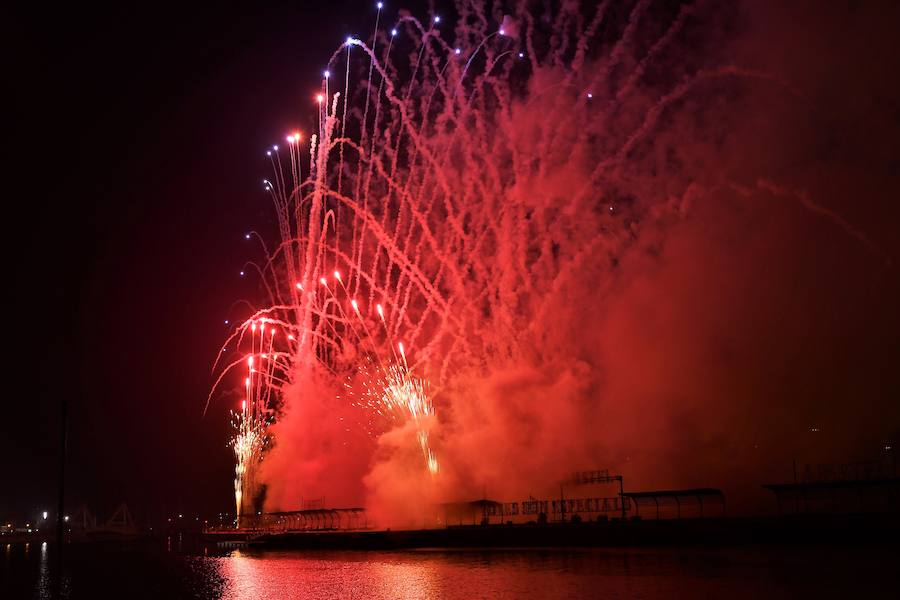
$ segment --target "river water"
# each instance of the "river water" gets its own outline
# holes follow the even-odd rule
[[[566,598],[825,598],[900,598],[900,554],[876,548],[748,548],[715,550],[675,549],[593,549],[425,550],[388,552],[340,551],[325,552],[198,548],[185,552],[165,543],[123,546],[94,544],[67,547],[61,579],[56,580],[54,548],[37,543],[4,545],[0,550],[0,598],[52,598],[57,585],[65,598],[118,598],[358,599],[437,598],[457,599]]]

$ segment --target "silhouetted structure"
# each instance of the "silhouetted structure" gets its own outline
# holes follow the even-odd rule
[[[138,526],[124,501],[105,522],[99,523],[97,518],[86,505],[81,505],[67,522],[66,534],[72,539],[78,540],[91,539],[110,539],[131,538],[143,536],[145,532]]]
[[[364,508],[320,508],[313,509],[245,515],[240,516],[239,530],[262,530],[270,532],[297,531],[327,531],[365,529],[369,526],[367,516]]]
[[[850,514],[873,513],[900,513],[900,478],[823,481],[765,485],[762,487],[775,493],[779,514]]]
[[[76,532],[83,532],[95,530],[97,526],[97,521],[96,517],[85,504],[82,504],[70,519],[68,525],[68,530]]]
[[[576,485],[608,484],[613,483],[617,483],[619,488],[619,496],[622,500],[618,504],[622,519],[626,519],[626,511],[628,508],[628,503],[625,499],[624,494],[624,479],[622,475],[610,474],[606,468],[601,470],[581,471],[574,473],[568,483]],[[561,514],[560,520],[565,520],[565,512],[568,507],[561,497],[560,506]],[[608,511],[599,509],[595,512],[606,512]],[[585,512],[594,512],[589,510]]]
[[[679,519],[685,516],[689,516],[702,518],[706,516],[725,516],[725,496],[721,490],[713,488],[696,488],[692,489],[633,492],[627,492],[623,495],[634,503],[634,516],[640,516],[640,507],[655,507],[655,515],[657,519],[671,515],[674,506],[674,517]],[[711,509],[715,511],[712,515],[708,513]]]
[[[448,526],[459,525],[474,525],[479,524],[486,525],[491,523],[492,519],[497,522],[503,522],[507,518],[519,515],[518,503],[502,503],[485,498],[470,502],[461,502],[445,503],[440,505],[443,512],[444,523]]]

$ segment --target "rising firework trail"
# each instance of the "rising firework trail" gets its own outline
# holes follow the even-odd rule
[[[383,5],[378,2],[374,32],[365,40],[349,36],[326,62],[319,91],[309,97],[318,119],[313,133],[294,131],[264,153],[273,174],[262,182],[277,217],[278,240],[270,247],[263,235],[247,233],[261,244],[264,259],[244,269],[258,277],[265,301],[233,329],[214,367],[219,374],[210,398],[232,371],[247,367],[245,389],[237,417],[235,494],[238,512],[245,510],[271,435],[267,428],[295,403],[323,402],[321,381],[329,382],[333,394],[367,411],[376,437],[393,427],[411,424],[422,456],[422,473],[442,476],[453,461],[432,449],[440,393],[451,399],[465,394],[465,384],[514,367],[564,373],[582,360],[568,341],[589,314],[563,321],[568,297],[588,287],[598,299],[615,283],[616,268],[644,234],[681,215],[690,197],[703,191],[697,174],[679,166],[689,163],[666,136],[654,136],[687,97],[738,81],[762,81],[790,95],[792,91],[769,75],[734,66],[672,60],[669,54],[696,9],[689,3],[649,19],[650,1],[640,0],[623,12],[608,1],[537,8],[526,2],[513,3],[505,16],[474,1],[458,1],[453,44],[438,14],[422,21],[406,13],[384,28]],[[718,181],[705,174],[708,189],[737,185],[724,174]]]
[[[255,466],[261,459],[269,440],[267,429],[272,420],[273,395],[284,381],[283,376],[285,354],[276,350],[276,328],[271,325],[267,326],[267,318],[249,323],[250,333],[249,353],[246,358],[247,372],[239,411],[232,411],[232,423],[235,433],[231,442],[236,460],[234,487],[237,519],[239,523],[243,512],[245,494],[255,491]]]

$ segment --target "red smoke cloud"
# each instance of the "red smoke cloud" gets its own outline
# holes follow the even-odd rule
[[[627,489],[722,486],[737,512],[767,510],[758,485],[791,477],[791,461],[824,462],[876,457],[900,427],[898,281],[890,259],[897,256],[896,159],[897,101],[884,82],[900,55],[876,11],[822,7],[771,9],[747,3],[735,12],[702,2],[681,17],[651,10],[614,17],[622,52],[592,56],[574,84],[566,67],[552,63],[534,70],[525,93],[512,99],[508,117],[485,120],[540,168],[509,174],[498,153],[484,153],[485,169],[503,185],[505,205],[521,207],[515,222],[535,249],[526,253],[531,281],[518,280],[512,264],[503,277],[511,316],[492,314],[472,337],[508,339],[509,350],[478,357],[458,369],[436,396],[437,422],[427,424],[443,470],[433,480],[424,470],[411,425],[399,426],[372,441],[360,434],[358,410],[334,398],[341,391],[308,375],[288,391],[286,415],[275,428],[277,443],[265,463],[269,508],[294,509],[299,495],[325,496],[329,505],[368,503],[384,523],[422,521],[431,502],[487,496],[508,501],[553,494],[560,478],[577,469],[606,468],[624,474]],[[520,250],[502,237],[482,257],[487,261],[513,261]],[[882,33],[862,46],[840,30],[845,26]],[[625,93],[617,93],[639,67],[642,74]],[[441,367],[434,361],[422,369],[433,378]],[[592,80],[591,103],[584,103],[584,86]],[[609,155],[608,168],[597,174],[595,164]],[[823,65],[846,65],[839,74]]]

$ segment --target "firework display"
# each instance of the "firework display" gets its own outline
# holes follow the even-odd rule
[[[455,375],[485,369],[485,365],[528,360],[544,334],[531,323],[549,319],[558,286],[591,254],[619,252],[630,243],[632,225],[625,217],[598,225],[611,212],[637,209],[596,199],[597,182],[618,180],[618,165],[659,115],[651,109],[631,132],[596,137],[603,126],[594,106],[605,102],[608,114],[630,92],[649,60],[681,27],[684,14],[679,14],[645,59],[617,89],[610,89],[610,73],[626,61],[626,49],[647,3],[638,3],[612,50],[599,63],[589,49],[610,3],[592,7],[563,5],[549,25],[537,21],[525,2],[513,7],[513,15],[488,15],[479,3],[459,4],[455,44],[446,43],[437,14],[425,23],[405,13],[389,28],[381,28],[381,5],[370,41],[349,37],[328,61],[318,96],[318,129],[307,136],[295,131],[266,151],[273,174],[262,183],[274,206],[280,239],[271,249],[260,235],[250,233],[264,246],[265,262],[250,265],[268,295],[267,303],[239,324],[223,346],[249,350],[223,366],[217,385],[232,369],[247,364],[246,392],[235,424],[235,491],[238,513],[255,480],[254,471],[263,456],[284,385],[310,365],[351,389],[345,396],[385,422],[375,433],[396,422],[415,422],[425,471],[436,476],[440,465],[422,421],[436,413],[429,390],[452,386]],[[538,121],[523,113],[516,96],[536,94],[550,113]],[[555,181],[566,172],[552,157],[563,156],[580,170],[578,183]],[[577,248],[573,242],[590,230],[590,246]]]
[[[231,372],[246,365],[248,371],[234,438],[236,506],[240,515],[271,437],[268,428],[285,407],[285,389],[299,389],[296,402],[322,401],[303,392],[309,372],[334,383],[334,395],[366,411],[369,431],[376,436],[398,425],[412,424],[422,456],[422,473],[439,478],[449,462],[433,445],[432,427],[442,414],[438,396],[510,365],[541,365],[548,354],[576,369],[580,359],[566,341],[585,316],[559,317],[569,294],[601,294],[618,263],[649,226],[679,215],[703,182],[668,138],[653,133],[668,111],[698,88],[723,79],[765,79],[766,75],[735,67],[675,62],[667,55],[691,15],[691,4],[649,19],[650,2],[637,2],[622,16],[609,1],[539,9],[523,1],[493,13],[479,2],[458,2],[452,36],[438,14],[422,21],[406,13],[386,28],[379,2],[373,35],[365,40],[349,36],[326,63],[313,105],[319,107],[315,132],[291,132],[283,143],[264,151],[273,174],[262,183],[274,207],[279,237],[274,244],[253,231],[246,236],[259,242],[266,257],[241,273],[256,276],[267,299],[233,329],[220,354],[215,392]],[[710,178],[709,187],[734,184]]]

